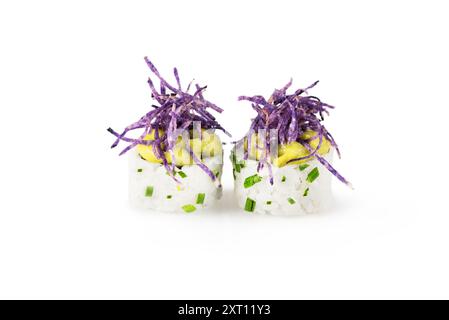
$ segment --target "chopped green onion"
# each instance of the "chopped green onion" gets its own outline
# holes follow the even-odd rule
[[[179,176],[182,178],[186,178],[188,176],[182,171],[178,171]]]
[[[205,195],[204,193],[199,193],[197,196],[196,204],[202,204],[204,203]]]
[[[262,177],[257,174],[250,176],[245,179],[244,183],[244,187],[247,188],[251,187],[255,184],[261,181],[262,181]]]
[[[220,171],[216,171],[215,174],[216,177],[218,178],[220,174]]]
[[[297,202],[292,198],[288,198],[288,202],[293,205],[294,204]]]
[[[182,209],[187,213],[194,212],[196,209],[196,207],[190,204],[182,206]]]
[[[172,195],[167,195],[166,197],[167,199],[171,199],[172,197]]]
[[[250,198],[247,198],[246,201],[245,205],[244,210],[249,212],[253,212],[255,208],[256,204],[256,202]]]
[[[232,151],[231,154],[231,162],[233,167],[235,171],[240,172],[240,168],[237,169],[237,162],[236,155],[234,151]]]
[[[310,171],[306,179],[309,183],[312,183],[317,177],[318,179],[319,173],[319,171],[317,167],[316,167],[311,171]]]
[[[231,154],[231,160],[232,164],[235,164],[237,160],[236,159],[236,155],[234,151],[232,151]]]
[[[271,205],[272,203],[272,201],[267,201],[266,203],[267,205]]]
[[[300,171],[302,171],[309,167],[309,164],[300,164],[298,168],[299,168]]]
[[[235,181],[236,179],[236,172],[234,168],[233,170],[233,177]]]
[[[235,166],[235,171],[239,173],[240,173],[240,168],[241,170],[240,164],[236,163]]]
[[[136,172],[140,173],[144,170],[140,168],[136,170],[138,171]]]
[[[148,197],[152,197],[154,190],[153,186],[147,186],[145,193],[145,196]]]
[[[281,180],[281,182],[285,182],[286,180],[286,176],[283,176]]]
[[[303,194],[304,198],[305,197],[308,195],[309,189],[310,188],[306,188]]]
[[[240,172],[242,168],[246,167],[245,166],[245,162],[244,160],[238,161],[237,162],[237,158],[234,152],[232,152],[231,155],[231,159],[232,165],[234,169],[236,172]]]

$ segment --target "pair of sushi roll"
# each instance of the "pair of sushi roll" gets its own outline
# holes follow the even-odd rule
[[[191,83],[183,90],[176,67],[174,73],[177,85],[173,86],[162,77],[152,62],[145,58],[147,65],[160,82],[159,91],[149,77],[148,82],[153,98],[157,103],[151,111],[129,126],[121,133],[108,129],[116,138],[112,147],[116,147],[121,141],[129,144],[119,154],[130,152],[129,195],[131,204],[136,207],[161,211],[190,213],[205,208],[213,208],[222,193],[223,155],[222,143],[216,132],[217,130],[231,136],[217,121],[210,111],[221,113],[222,109],[204,98],[203,93],[206,88],[198,85],[191,91]],[[273,93],[267,101],[261,96],[248,97],[243,96],[238,99],[250,101],[257,115],[253,120],[247,135],[235,143],[231,156],[234,179],[235,199],[239,206],[247,212],[278,215],[291,215],[315,212],[324,209],[331,202],[331,176],[335,176],[345,184],[350,185],[331,165],[333,153],[339,154],[338,147],[333,138],[322,124],[323,116],[333,107],[322,102],[317,98],[306,94],[317,82],[305,89],[298,89],[292,94],[287,94],[287,90],[291,85],[291,80],[287,85]],[[140,130],[138,138],[130,138],[128,133]]]

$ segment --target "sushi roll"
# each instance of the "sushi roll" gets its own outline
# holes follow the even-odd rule
[[[268,100],[261,96],[240,96],[239,100],[250,101],[257,115],[253,120],[245,137],[236,142],[231,154],[231,161],[233,166],[234,184],[234,190],[239,207],[249,212],[278,215],[298,215],[320,211],[328,207],[332,201],[331,184],[332,175],[336,177],[345,184],[351,186],[349,182],[333,168],[331,164],[334,153],[340,156],[339,148],[331,135],[323,125],[324,115],[328,115],[328,110],[333,108],[316,97],[307,95],[307,91],[316,85],[318,81],[305,89],[298,89],[292,94],[286,94],[292,83],[291,81],[281,89],[275,90]]]
[[[222,143],[215,131],[220,130],[229,135],[208,110],[212,110],[221,113],[222,109],[205,99],[203,94],[206,87],[196,86],[192,93],[189,93],[191,84],[183,91],[176,67],[174,73],[177,85],[173,87],[163,78],[150,60],[145,58],[146,63],[152,72],[158,78],[161,90],[157,90],[150,77],[148,82],[153,98],[156,102],[148,113],[119,133],[110,128],[107,130],[117,138],[111,148],[115,148],[121,141],[129,144],[121,151],[120,155],[129,152],[129,198],[132,206],[142,208],[170,212],[184,212],[188,213],[213,206],[220,197],[222,188],[221,181],[223,162],[223,152]],[[140,130],[137,138],[128,137],[130,131]]]

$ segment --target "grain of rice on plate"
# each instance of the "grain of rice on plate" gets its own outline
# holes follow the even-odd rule
[[[281,89],[275,90],[268,100],[261,96],[241,96],[238,100],[245,100],[250,102],[257,115],[253,120],[246,136],[237,142],[231,154],[231,161],[233,166],[234,184],[234,189],[239,207],[249,212],[278,215],[298,215],[320,211],[328,207],[332,200],[331,185],[331,177],[335,176],[342,182],[351,187],[350,183],[331,166],[334,151],[340,156],[339,149],[332,136],[322,124],[324,117],[332,107],[316,97],[306,95],[308,90],[315,86],[318,81],[305,89],[298,89],[293,94],[287,95],[287,89],[292,85],[291,81]]]
[[[129,144],[121,151],[120,155],[130,151],[129,194],[130,201],[133,206],[148,209],[171,212],[184,212],[189,213],[203,208],[212,207],[221,195],[221,181],[223,158],[222,143],[215,131],[220,130],[229,135],[208,110],[212,110],[221,113],[222,109],[204,98],[203,93],[206,88],[197,85],[190,94],[191,84],[183,91],[177,69],[173,69],[177,86],[170,85],[159,73],[149,59],[145,58],[147,64],[160,83],[160,87],[158,91],[149,77],[148,82],[153,98],[156,102],[148,113],[119,133],[110,128],[107,130],[117,138],[111,148],[115,147],[122,141]],[[129,131],[140,130],[138,138],[132,138],[128,137]]]

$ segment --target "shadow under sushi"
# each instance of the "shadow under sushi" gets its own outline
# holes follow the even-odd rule
[[[222,197],[217,203],[215,207],[214,205],[213,211],[215,212],[222,213],[237,212],[241,210],[238,206],[234,195],[234,189],[224,188],[223,191]]]

